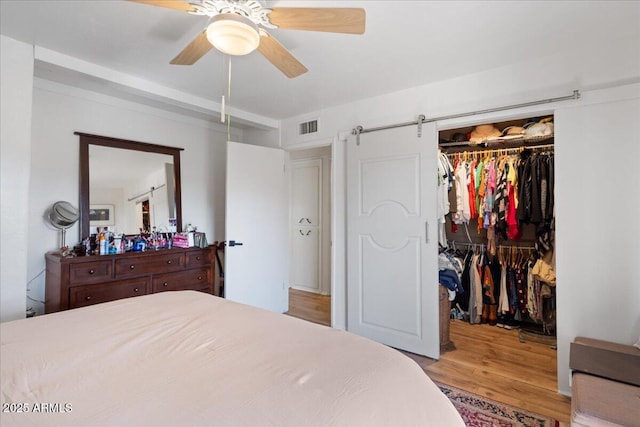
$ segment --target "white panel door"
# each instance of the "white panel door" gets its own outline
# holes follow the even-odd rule
[[[321,186],[322,172],[322,159],[311,159],[309,160],[297,160],[291,162],[292,178],[292,220],[294,225],[303,226],[311,226],[316,227],[320,225]]]
[[[320,207],[321,201],[322,159],[311,159],[309,160],[299,160],[291,162],[292,180],[292,192],[291,197],[292,201],[291,230],[292,247],[291,258],[291,286],[297,289],[318,293],[322,292],[320,278],[320,259],[322,226]]]
[[[439,337],[436,208],[437,169],[436,164],[437,150],[435,125],[424,125],[422,137],[418,138],[415,126],[360,135],[360,145],[356,145],[355,136],[347,144],[347,196],[348,282],[347,286],[348,330],[394,347],[434,358],[439,358]]]
[[[297,289],[321,294],[319,265],[320,257],[320,236],[318,227],[303,227],[297,226],[293,228],[292,235],[291,272],[291,286]]]
[[[289,267],[289,199],[287,175],[285,171],[285,164],[288,154],[283,150],[232,142],[228,142],[227,150],[226,199],[226,234],[227,246],[225,250],[225,297],[231,300],[282,313],[288,310],[288,292],[287,288]]]

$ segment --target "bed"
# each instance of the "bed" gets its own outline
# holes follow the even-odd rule
[[[1,355],[2,426],[68,425],[85,426],[312,426],[336,425],[355,426],[464,426],[460,416],[447,398],[414,361],[397,351],[353,334],[229,301],[196,291],[178,291],[153,294],[0,324]]]

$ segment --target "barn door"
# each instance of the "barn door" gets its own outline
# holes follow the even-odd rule
[[[436,193],[437,183],[437,134],[434,124],[423,125],[422,137],[418,137],[415,126],[360,135],[360,145],[353,136],[347,144],[347,261],[348,330],[393,347],[434,358],[439,358],[439,331],[437,257]]]

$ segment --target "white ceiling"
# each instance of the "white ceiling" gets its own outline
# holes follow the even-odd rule
[[[268,7],[361,7],[366,10],[367,22],[364,36],[287,30],[270,31],[311,71],[295,79],[288,79],[257,52],[232,59],[231,105],[235,110],[271,119],[282,119],[406,88],[477,72],[608,40],[640,36],[640,2],[496,1],[269,1]],[[193,66],[176,66],[168,64],[206,25],[207,18],[173,10],[117,0],[63,1],[0,0],[1,34],[47,49],[36,55],[36,76],[105,91],[122,89],[121,85],[105,82],[104,73],[119,73],[119,81],[132,80],[124,77],[134,76],[140,79],[126,84],[129,97],[169,91],[184,104],[189,104],[189,96],[218,103],[227,86],[224,56],[213,49]],[[75,58],[84,61],[83,73],[71,72]],[[206,106],[201,112],[210,113]]]

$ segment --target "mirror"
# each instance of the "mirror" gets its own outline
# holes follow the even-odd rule
[[[68,202],[64,201],[57,201],[50,207],[49,207],[45,213],[45,217],[48,223],[60,231],[60,249],[66,246],[65,238],[66,234],[66,229],[70,227],[78,221],[79,217],[79,211],[72,205]]]
[[[149,231],[154,227],[162,231],[181,231],[180,151],[183,149],[81,133],[76,132],[80,137],[80,227],[81,239],[95,232],[96,228],[108,226],[110,230],[130,235],[139,234],[141,230]]]
[[[116,233],[139,234],[141,229],[148,233],[154,227],[167,231],[176,231],[170,229],[171,221],[175,221],[175,207],[173,158],[165,154],[129,150],[96,145],[89,145],[89,186],[90,190],[89,209],[90,232],[94,232],[93,228],[107,226]]]

